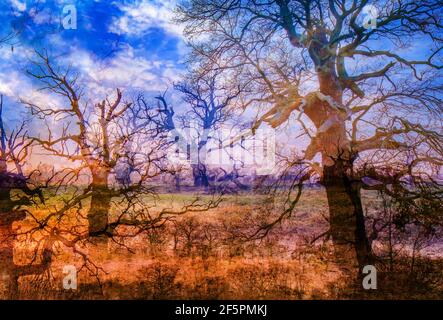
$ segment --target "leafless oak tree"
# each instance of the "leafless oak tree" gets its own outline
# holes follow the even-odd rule
[[[357,173],[357,160],[387,157],[395,153],[401,158],[409,147],[407,137],[421,139],[421,150],[429,149],[427,157],[418,157],[420,162],[433,162],[437,156],[428,154],[441,149],[441,121],[437,118],[442,109],[441,64],[443,7],[441,1],[377,1],[371,4],[378,10],[376,17],[367,16],[369,1],[321,0],[317,1],[295,0],[243,0],[221,1],[191,0],[178,5],[179,21],[186,25],[185,33],[193,46],[192,63],[201,72],[212,70],[222,71],[235,85],[244,84],[245,89],[241,99],[244,107],[266,108],[253,127],[253,132],[263,121],[275,128],[290,120],[289,124],[299,124],[311,142],[303,154],[325,187],[329,206],[330,235],[333,241],[337,259],[341,265],[351,264],[361,267],[372,261],[371,247],[366,233],[364,212],[360,194],[365,180]],[[412,48],[419,44],[421,51],[414,59],[405,53],[405,48]],[[314,162],[317,154],[321,155],[321,164]],[[372,19],[371,23],[365,23],[364,18]]]
[[[49,230],[57,230],[58,235],[57,239],[69,247],[75,247],[76,243],[92,240],[99,243],[106,243],[108,239],[121,244],[125,238],[133,237],[148,229],[158,227],[173,217],[191,211],[204,211],[217,205],[221,199],[212,199],[206,202],[197,197],[180,208],[157,208],[158,192],[153,180],[171,172],[166,161],[166,154],[169,143],[153,119],[152,112],[157,112],[153,106],[123,101],[123,93],[117,89],[113,101],[108,97],[97,103],[90,104],[84,97],[85,88],[79,84],[79,77],[72,74],[68,67],[64,72],[45,54],[38,54],[38,60],[34,62],[34,68],[28,71],[29,75],[43,85],[43,89],[55,94],[54,99],[61,97],[66,106],[60,107],[50,102],[46,106],[29,101],[23,101],[35,117],[44,120],[47,126],[46,134],[33,137],[34,143],[45,151],[50,156],[69,161],[71,165],[57,171],[53,180],[56,192],[63,191],[66,197],[62,206],[52,209],[41,223]],[[82,211],[85,201],[89,201],[87,209],[88,232],[82,229]],[[72,213],[79,223],[72,225]],[[87,182],[82,181],[86,176]]]
[[[152,120],[156,122],[165,132],[169,132],[180,152],[187,154],[191,163],[194,186],[208,188],[210,183],[209,172],[207,164],[207,158],[212,149],[207,145],[212,142],[217,144],[226,142],[219,139],[215,134],[232,116],[232,107],[231,103],[240,93],[240,89],[223,88],[216,73],[202,75],[194,74],[190,74],[182,81],[174,85],[174,89],[182,96],[184,112],[181,114],[176,113],[173,106],[168,103],[165,94],[157,96],[159,113]],[[186,130],[190,130],[190,136],[195,136],[195,140],[181,133]],[[145,105],[146,101],[139,101]]]

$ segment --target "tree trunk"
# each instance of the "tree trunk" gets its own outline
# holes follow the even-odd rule
[[[12,223],[4,223],[4,221],[0,221],[0,232],[0,299],[18,299],[18,277],[16,273],[16,265],[14,264],[13,253],[13,243],[14,237],[12,231]]]
[[[108,238],[113,235],[109,227],[109,214],[112,196],[108,184],[109,171],[102,168],[93,170],[92,175],[92,191],[90,208],[88,214],[89,232],[89,236],[96,242],[106,243]]]
[[[305,111],[318,130],[312,145],[316,153],[319,149],[322,155],[323,175],[322,183],[326,189],[327,198],[329,207],[330,225],[330,235],[334,244],[335,258],[339,266],[346,270],[354,272],[361,269],[371,261],[371,248],[366,233],[364,216],[361,199],[359,183],[352,183],[352,167],[355,156],[351,152],[350,142],[347,135],[345,122],[347,117],[346,112],[333,108],[328,101],[322,101],[317,97]],[[337,104],[342,104],[343,96],[343,89],[336,73],[335,60],[329,53],[335,49],[328,47],[326,34],[318,28],[315,35],[316,41],[312,41],[309,49],[309,53],[316,67],[320,90],[322,94],[333,99]]]
[[[199,187],[197,188],[204,187],[206,190],[209,186],[209,178],[207,172],[206,162],[207,152],[206,148],[208,128],[204,128],[204,138],[199,142],[198,146],[196,163],[192,165],[192,172],[194,180],[194,187]]]
[[[314,139],[317,139],[322,152],[323,176],[322,182],[326,190],[329,208],[330,222],[330,232],[334,245],[335,254],[337,262],[343,269],[360,270],[371,261],[371,249],[367,238],[359,184],[353,181],[352,175],[353,157],[351,153],[349,140],[346,135],[345,126],[345,121],[343,120],[334,124],[326,131],[318,134]]]
[[[180,173],[176,172],[174,177],[175,183],[175,190],[176,192],[180,192],[181,190],[181,180]]]
[[[12,228],[15,221],[24,220],[25,214],[21,212],[14,212],[13,209],[14,205],[10,195],[11,188],[4,184],[9,184],[9,179],[4,174],[0,173],[0,299],[18,299],[18,282],[17,267],[14,263],[13,255],[14,251],[14,243],[15,235]]]
[[[201,164],[192,165],[192,170],[194,181],[194,186],[197,187],[202,187],[206,188],[209,187],[209,178],[208,178],[206,166],[204,164],[200,163]]]
[[[334,165],[324,167],[323,185],[325,185],[329,209],[330,225],[330,235],[333,240],[335,260],[343,269],[351,272],[360,271],[363,267],[371,262],[371,250],[366,233],[364,217],[359,187],[352,184],[346,174],[342,160],[337,160]]]

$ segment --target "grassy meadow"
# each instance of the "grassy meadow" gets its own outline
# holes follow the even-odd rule
[[[274,227],[266,237],[253,241],[247,237],[263,224],[273,220],[279,211],[273,203],[270,210],[265,196],[249,194],[227,195],[218,207],[205,212],[189,213],[175,217],[141,235],[121,239],[104,246],[85,243],[81,249],[90,259],[90,263],[84,266],[81,255],[60,245],[48,271],[44,275],[20,277],[20,299],[51,299],[296,299],[401,298],[443,298],[443,257],[427,255],[417,250],[412,257],[407,246],[396,247],[394,255],[383,254],[388,251],[384,243],[377,243],[379,279],[379,290],[363,292],[353,288],[333,261],[331,242],[325,237],[316,238],[328,230],[327,204],[324,190],[314,188],[305,190],[293,214]],[[161,194],[153,200],[155,210],[182,206],[193,199],[193,194]],[[63,290],[63,268],[67,265],[74,265],[79,269],[77,290]],[[370,217],[380,211],[381,201],[376,192],[366,192],[364,196],[366,215]],[[16,264],[30,262],[32,247],[17,244],[15,250]],[[63,204],[63,198],[54,198],[46,206]],[[48,214],[43,210],[35,210],[31,214],[38,216]],[[77,214],[70,217],[72,223],[80,219]],[[113,214],[118,214],[117,206],[112,206]],[[26,219],[20,227],[26,228]],[[85,202],[83,210],[89,206]]]

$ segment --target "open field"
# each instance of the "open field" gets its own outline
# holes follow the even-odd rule
[[[0,300],[237,300],[218,314],[202,301],[181,303],[178,308],[160,307],[168,319],[192,316],[227,315],[275,317],[274,309],[267,312],[267,302],[242,304],[240,300],[443,300],[443,0],[315,0],[219,0],[31,1],[1,0],[0,7]]]
[[[58,251],[49,271],[41,276],[20,277],[20,298],[56,299],[263,299],[341,299],[361,297],[368,298],[429,298],[443,298],[443,258],[425,253],[440,252],[438,243],[430,243],[412,255],[404,239],[402,248],[396,247],[394,258],[388,259],[385,253],[387,249],[383,243],[373,244],[380,258],[377,262],[379,290],[361,292],[353,287],[334,263],[332,256],[332,246],[327,239],[321,238],[314,240],[328,229],[326,199],[323,189],[309,189],[304,192],[293,215],[271,230],[268,236],[259,240],[249,241],[242,236],[252,233],[262,221],[269,221],[274,213],[265,209],[265,196],[248,194],[226,196],[218,207],[202,213],[188,213],[166,222],[163,226],[151,230],[146,234],[121,240],[120,244],[112,243],[105,246],[85,244],[84,249],[100,271],[94,275],[85,268],[78,272],[78,290],[66,290],[62,289],[64,265],[82,266],[80,256],[62,248]],[[181,205],[193,199],[192,194],[162,194],[156,201],[156,209]],[[364,194],[365,213],[369,216],[379,210],[380,200],[375,192]],[[29,260],[29,253],[22,246],[16,245],[15,254],[16,263]],[[34,215],[44,215],[46,212],[36,210]]]

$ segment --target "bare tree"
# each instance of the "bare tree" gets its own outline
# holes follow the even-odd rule
[[[216,130],[220,129],[221,125],[225,123],[232,114],[232,109],[229,111],[231,101],[239,94],[239,91],[231,93],[216,87],[220,85],[217,81],[217,75],[210,75],[205,77],[201,77],[177,84],[174,88],[183,94],[183,99],[191,109],[187,114],[184,120],[186,125],[197,132],[197,143],[196,158],[193,162],[192,168],[194,180],[194,186],[199,187],[203,186],[207,188],[209,184],[208,170],[206,160],[208,153],[208,141],[217,139],[213,135]]]
[[[115,173],[117,181],[128,187],[131,172],[144,169],[144,172],[138,172],[139,180],[143,181],[163,171],[159,166],[154,173],[153,168],[160,163],[163,156],[157,153],[161,148],[161,141],[153,142],[151,148],[146,149],[144,156],[151,157],[149,163],[154,167],[143,166],[147,159],[140,159],[144,150],[140,149],[136,151],[130,149],[142,147],[144,137],[150,129],[147,114],[148,110],[141,110],[129,102],[123,101],[123,93],[118,88],[113,101],[107,97],[91,107],[83,98],[83,88],[77,84],[78,78],[70,73],[69,67],[65,72],[60,71],[50,60],[48,56],[38,53],[39,60],[34,63],[34,69],[27,71],[29,75],[38,80],[45,86],[41,89],[50,91],[63,98],[67,106],[60,108],[53,106],[42,106],[30,101],[23,101],[30,109],[33,115],[45,120],[58,120],[63,119],[61,128],[51,128],[51,124],[47,126],[47,137],[35,137],[34,141],[45,150],[53,155],[74,163],[80,163],[80,167],[64,172],[63,183],[68,184],[76,181],[83,170],[87,170],[90,177],[90,184],[74,202],[90,198],[91,202],[88,214],[89,236],[104,239],[108,236],[112,236],[113,231],[109,219],[109,214],[112,197],[121,196],[121,191],[111,188],[110,176]]]
[[[23,167],[28,159],[30,146],[32,142],[26,137],[26,123],[22,122],[16,129],[7,134],[3,120],[3,96],[0,94],[0,244],[0,296],[9,299],[17,299],[19,290],[18,279],[21,276],[41,274],[49,268],[52,255],[52,242],[46,240],[41,255],[40,262],[27,265],[17,265],[14,261],[14,241],[17,236],[17,232],[13,227],[14,223],[24,220],[27,216],[28,208],[39,201],[44,203],[43,193],[41,187],[33,185],[32,173],[28,174],[24,173]]]
[[[442,1],[378,1],[371,8],[368,1],[307,1],[303,0],[241,1],[219,1],[191,0],[178,6],[179,21],[186,25],[185,32],[193,47],[192,62],[203,73],[209,70],[222,71],[236,85],[240,83],[246,84],[241,100],[244,107],[254,106],[268,108],[252,128],[253,132],[263,121],[275,128],[290,120],[291,114],[296,114],[295,119],[311,142],[304,153],[305,160],[310,160],[312,168],[326,189],[329,208],[330,235],[334,244],[337,261],[342,265],[352,264],[361,267],[371,262],[373,257],[365,226],[365,219],[360,191],[365,181],[357,174],[355,162],[360,159],[374,159],[382,152],[386,157],[393,152],[401,155],[408,147],[404,140],[405,136],[421,136],[428,147],[434,147],[426,139],[434,137],[441,142],[435,117],[442,110],[441,87],[436,79],[441,76],[442,27]],[[412,59],[405,56],[401,49],[415,44],[415,40],[429,43],[427,50],[422,50],[420,57]],[[377,17],[364,15],[376,7]],[[316,154],[321,154],[321,164],[315,163]],[[419,115],[416,120],[409,117],[412,111]],[[390,43],[390,50],[383,48],[385,43]],[[423,118],[427,125],[424,129]]]
[[[34,63],[34,69],[27,73],[44,85],[42,89],[48,90],[63,99],[63,103],[68,103],[64,108],[52,105],[43,106],[30,101],[23,101],[35,116],[46,121],[47,127],[46,137],[33,137],[33,141],[49,155],[70,161],[72,165],[58,171],[55,175],[56,192],[62,190],[68,197],[62,206],[50,211],[42,224],[49,229],[64,230],[67,245],[73,247],[78,242],[93,240],[102,244],[108,239],[121,244],[120,240],[137,235],[146,230],[160,226],[173,217],[191,211],[204,211],[217,205],[221,199],[214,199],[204,202],[198,197],[179,208],[157,208],[158,192],[154,182],[156,178],[171,172],[166,161],[168,142],[153,118],[152,112],[156,112],[152,106],[124,101],[122,92],[117,89],[114,100],[106,98],[100,102],[91,105],[83,99],[84,90],[78,83],[78,77],[71,74],[69,68],[63,72],[45,55],[38,53],[39,61]],[[90,200],[87,214],[88,232],[84,233],[80,224],[69,224],[69,218],[74,214],[77,219],[82,219],[82,208],[86,200]],[[60,120],[61,127],[52,128],[50,122]],[[88,180],[86,187],[82,186],[81,179],[86,176]]]
[[[168,104],[165,95],[157,96],[158,106],[161,116],[155,119],[165,132],[169,132],[173,136],[175,144],[180,149],[179,151],[190,156],[193,178],[195,187],[201,187],[208,188],[210,182],[207,161],[208,154],[212,150],[207,146],[211,141],[218,144],[221,141],[215,136],[215,132],[224,124],[229,120],[232,115],[232,107],[231,103],[234,98],[238,96],[240,92],[238,88],[228,91],[220,85],[218,77],[216,73],[201,76],[197,74],[190,75],[184,80],[174,86],[175,90],[182,94],[183,102],[185,103],[184,107],[189,109],[185,113],[180,115],[175,112],[173,107]],[[193,132],[191,134],[196,136],[195,142],[191,137],[186,137],[181,134],[179,130],[188,130]]]

